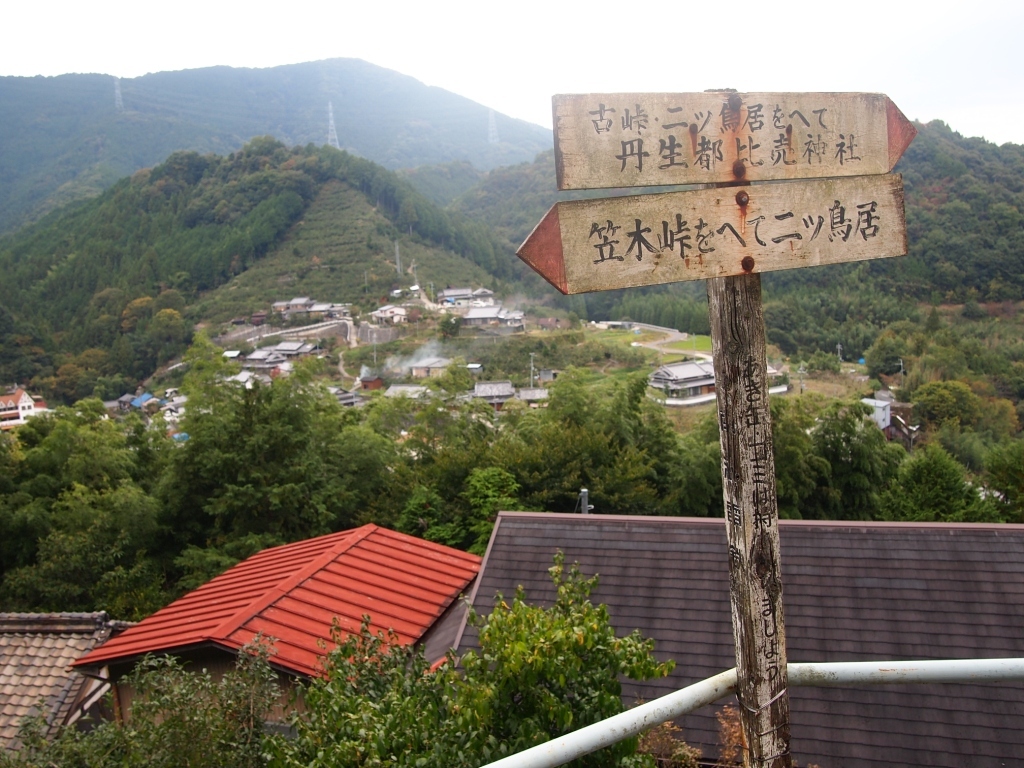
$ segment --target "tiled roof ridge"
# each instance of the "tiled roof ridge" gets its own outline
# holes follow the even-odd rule
[[[350,535],[340,539],[337,543],[312,560],[303,568],[264,593],[255,600],[242,608],[223,622],[210,633],[210,639],[216,642],[225,643],[232,647],[238,647],[238,643],[229,639],[231,634],[253,618],[332,562],[339,556],[378,530],[379,526],[371,523],[350,531]]]
[[[833,528],[865,528],[878,530],[893,529],[979,531],[991,532],[1024,530],[1024,524],[1014,523],[931,522],[897,521],[826,520],[780,519],[778,524],[782,527]],[[654,524],[679,524],[717,526],[724,525],[724,517],[696,517],[649,515],[590,514],[525,511],[500,511],[498,515],[507,518],[529,519],[536,518],[584,521],[597,523],[602,521],[617,522],[640,522]]]
[[[77,632],[93,632],[106,628],[111,623],[108,614],[104,611],[96,612],[65,612],[31,613],[0,612],[0,633],[31,632],[35,633],[52,632],[56,633]]]

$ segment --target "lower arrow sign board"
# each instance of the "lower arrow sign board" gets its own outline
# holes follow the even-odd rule
[[[783,182],[603,199],[560,202],[553,206],[518,250],[516,254],[564,295],[906,255],[907,243],[902,177],[897,174]]]

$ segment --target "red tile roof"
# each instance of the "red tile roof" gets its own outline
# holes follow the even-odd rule
[[[316,675],[319,657],[325,654],[320,642],[329,642],[333,617],[338,617],[342,630],[357,631],[363,615],[370,614],[372,631],[394,629],[402,643],[416,642],[474,578],[481,562],[478,556],[371,525],[269,549],[245,560],[198,589],[180,598],[76,662],[75,667],[125,661],[145,653],[181,651],[194,646],[212,644],[234,651],[251,641],[258,632],[274,640],[273,664],[300,674]]]

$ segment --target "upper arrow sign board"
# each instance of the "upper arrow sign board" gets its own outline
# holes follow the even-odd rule
[[[559,95],[552,97],[557,181],[559,190],[738,182],[880,174],[889,172],[917,133],[914,127],[886,95],[869,93],[761,93],[709,92],[697,93]]]
[[[522,259],[562,293],[571,294],[904,255],[907,245],[902,178],[896,174],[773,183],[556,203],[516,252]]]

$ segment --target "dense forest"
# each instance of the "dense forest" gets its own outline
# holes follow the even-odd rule
[[[328,105],[331,101],[339,147],[393,169],[466,160],[482,170],[524,161],[551,145],[551,133],[544,128],[495,113],[496,142],[489,133],[490,111],[484,106],[437,87],[429,87],[413,78],[357,59],[335,59],[262,69],[220,67],[150,74],[117,82],[121,102],[115,98],[115,78],[98,74],[70,74],[57,77],[0,77],[0,213],[0,232],[9,231],[64,203],[93,196],[135,171],[160,163],[174,151],[229,154],[256,136],[271,134],[288,145],[323,144],[328,138]]]
[[[516,280],[522,270],[499,238],[482,225],[436,207],[395,174],[369,161],[327,147],[287,149],[275,140],[264,137],[227,157],[176,152],[163,164],[125,179],[97,198],[62,209],[0,242],[0,267],[6,278],[0,285],[0,381],[29,384],[48,396],[68,403],[85,396],[116,397],[186,348],[194,322],[231,312],[245,316],[281,297],[272,292],[320,286],[330,292],[320,300],[369,302],[371,307],[399,281],[389,261],[397,238],[412,246],[424,279]],[[306,283],[270,278],[254,293],[243,280],[227,305],[211,304],[210,292],[263,262],[270,253],[286,261],[288,274],[315,272]]]

